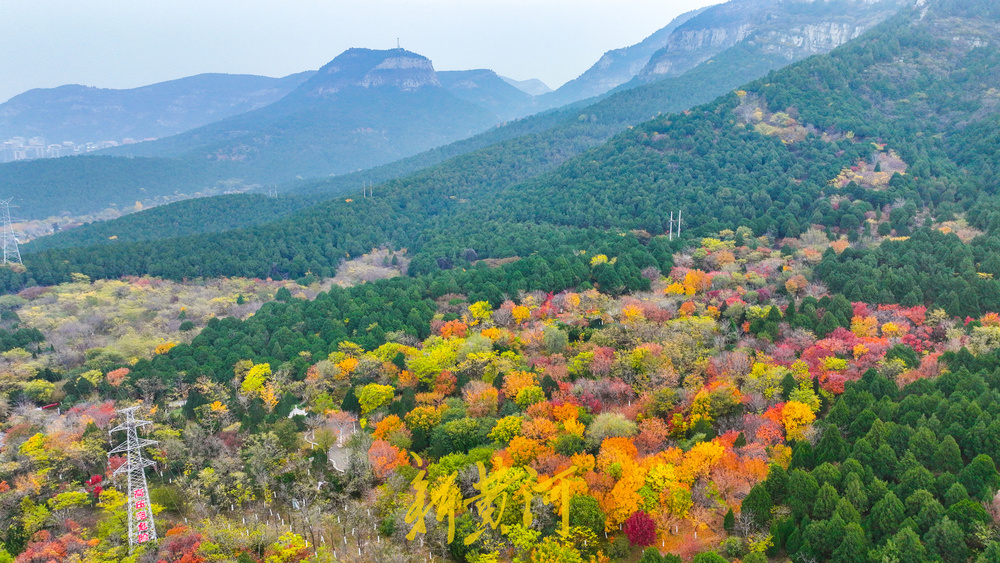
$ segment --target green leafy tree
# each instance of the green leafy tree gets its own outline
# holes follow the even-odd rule
[[[603,534],[605,529],[605,515],[594,497],[587,495],[576,495],[570,501],[569,519],[571,526],[579,526],[587,528],[597,534]]]
[[[969,498],[968,492],[963,484],[956,482],[951,485],[946,491],[943,498],[946,507]]]
[[[899,563],[910,561],[918,562],[927,560],[927,551],[916,532],[911,527],[904,527],[891,538],[886,541],[885,545],[873,553],[879,561],[898,561]]]
[[[874,539],[879,540],[885,537],[894,534],[897,530],[904,517],[905,510],[902,502],[890,491],[872,507],[869,524]]]
[[[869,550],[868,541],[864,531],[860,525],[856,523],[849,523],[844,530],[844,538],[834,552],[832,560],[835,563],[867,563]]]
[[[735,516],[731,507],[727,511],[724,517],[723,523],[723,527],[726,532],[731,534],[735,527]]]
[[[849,501],[855,509],[861,512],[867,512],[869,506],[867,493],[857,474],[853,473],[847,475],[844,489],[845,499]]]
[[[788,495],[786,500],[788,505],[791,509],[794,517],[800,518],[811,513],[819,487],[816,479],[807,472],[800,469],[796,469],[790,474],[788,486]]]
[[[992,541],[988,543],[983,551],[975,561],[975,563],[995,563],[1000,561],[1000,542],[996,541]]]
[[[938,471],[947,471],[958,474],[962,469],[963,463],[960,448],[953,436],[948,435],[939,443],[934,455],[934,464]]]
[[[839,500],[839,496],[835,487],[829,483],[825,483],[818,491],[812,514],[813,517],[819,519],[827,519],[831,517],[836,509]]]
[[[993,520],[982,505],[970,499],[966,499],[953,504],[948,508],[946,513],[948,518],[958,524],[966,534],[972,533],[975,529],[977,524],[988,524]]]
[[[843,438],[839,429],[834,425],[829,425],[824,431],[822,436],[814,451],[816,462],[821,464],[826,462],[833,463],[841,463],[847,456],[847,443]]]
[[[753,487],[749,493],[743,500],[741,506],[741,512],[747,515],[752,515],[753,521],[756,525],[765,528],[769,525],[772,516],[773,502],[765,486],[758,484]]]
[[[924,539],[928,550],[948,563],[959,563],[968,560],[968,548],[964,540],[964,534],[960,526],[946,516],[928,530]]]
[[[764,482],[764,486],[774,502],[779,504],[784,502],[787,490],[789,477],[785,469],[781,465],[773,464],[769,468],[768,475]]]
[[[998,474],[996,467],[992,458],[985,454],[980,454],[975,457],[969,465],[962,469],[959,475],[959,481],[966,489],[971,497],[975,498],[979,498],[996,490],[1000,481],[1000,474]]]
[[[913,519],[919,533],[924,534],[945,515],[945,510],[939,501],[931,493],[924,489],[920,489],[909,496],[906,500],[906,515]]]

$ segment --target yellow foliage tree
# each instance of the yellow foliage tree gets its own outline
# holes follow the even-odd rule
[[[484,321],[489,320],[492,314],[492,309],[488,301],[479,301],[469,306],[469,311],[474,320],[469,323],[471,326]]]
[[[530,319],[531,314],[529,308],[525,306],[517,305],[512,310],[512,315],[514,319],[518,324],[522,324],[526,321]]]
[[[241,385],[242,392],[248,395],[251,395],[259,392],[267,378],[272,373],[270,365],[266,363],[255,365],[248,370]]]
[[[590,264],[592,267],[600,264],[604,264],[608,263],[608,257],[603,254],[599,254],[592,257],[590,261]]]
[[[878,320],[872,316],[867,317],[853,316],[851,322],[851,331],[857,336],[862,338],[873,337],[877,337]]]
[[[806,428],[815,420],[815,415],[812,409],[809,405],[796,401],[788,401],[782,410],[782,421],[785,427],[787,437],[790,439],[802,439]]]
[[[709,442],[701,442],[697,444],[689,451],[685,455],[682,463],[677,471],[678,479],[683,483],[691,484],[699,478],[707,476],[715,464],[721,459],[725,452],[725,447],[714,441]]]
[[[405,415],[406,424],[411,428],[419,428],[424,430],[428,430],[439,423],[443,414],[440,408],[429,406],[418,406]]]
[[[364,386],[357,391],[356,395],[361,406],[363,416],[392,401],[395,389],[389,385],[382,385],[375,383],[371,383]]]

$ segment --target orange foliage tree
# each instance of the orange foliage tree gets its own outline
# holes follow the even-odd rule
[[[380,481],[384,481],[397,467],[408,464],[408,460],[407,453],[399,448],[390,444],[383,440],[374,440],[368,452],[369,459],[371,463],[376,476]]]

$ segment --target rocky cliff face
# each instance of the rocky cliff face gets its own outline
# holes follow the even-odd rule
[[[337,93],[346,88],[395,88],[405,91],[413,91],[426,86],[441,86],[431,61],[424,56],[401,49],[383,50],[359,49],[351,49],[341,54],[319,70],[314,77],[301,86],[300,91],[321,96]]]
[[[829,51],[859,36],[874,23],[864,24],[831,21],[818,23],[795,26],[786,31],[768,31],[758,34],[754,41],[760,45],[763,52],[777,54],[789,59],[793,59]]]
[[[668,39],[676,28],[702,12],[704,8],[685,13],[671,21],[668,25],[655,32],[641,42],[631,46],[608,51],[589,69],[577,78],[565,84],[555,91],[542,97],[540,103],[545,106],[552,107],[603,94],[629,81],[644,68],[652,55],[667,44]]]
[[[904,7],[913,4],[912,0],[733,0],[729,2],[709,8],[678,27],[666,41],[666,45],[651,57],[649,62],[637,75],[645,82],[668,76],[678,76],[719,53],[745,40],[765,54],[780,56],[791,61],[814,54],[826,52],[858,36],[871,27],[889,17]]]

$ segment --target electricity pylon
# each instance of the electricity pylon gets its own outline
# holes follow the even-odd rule
[[[108,455],[125,452],[126,462],[114,471],[114,475],[126,474],[128,481],[128,497],[127,504],[129,544],[131,552],[139,545],[158,540],[150,503],[144,468],[154,465],[155,461],[143,459],[142,448],[158,442],[138,437],[137,428],[153,423],[149,421],[135,419],[135,414],[139,407],[135,406],[116,411],[125,418],[123,422],[110,431],[126,431],[126,440],[110,451]]]
[[[0,200],[0,218],[2,218],[3,224],[2,233],[0,233],[0,245],[2,245],[3,259],[3,264],[13,263],[22,264],[18,246],[18,241],[14,232],[12,221],[10,215],[10,206],[12,199],[6,200]]]

